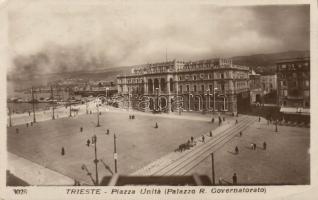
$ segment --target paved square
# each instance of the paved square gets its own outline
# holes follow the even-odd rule
[[[310,128],[305,128],[282,126],[278,126],[278,133],[276,133],[274,125],[267,126],[264,119],[261,126],[257,122],[252,126],[245,130],[242,137],[235,137],[220,149],[214,153],[216,184],[220,177],[228,182],[232,182],[233,173],[237,174],[239,184],[310,184],[310,156],[309,152],[310,140]],[[211,162],[211,157],[208,158],[188,173],[208,174],[211,179],[212,175]],[[250,148],[250,143],[254,143],[258,146],[255,151]],[[267,148],[263,151],[263,142],[267,142]],[[239,154],[234,154],[236,145],[239,150]]]
[[[98,158],[104,160],[114,171],[113,150],[113,133],[117,134],[118,168],[118,172],[122,174],[129,174],[135,171],[149,163],[174,150],[182,143],[186,142],[191,136],[198,137],[216,127],[217,123],[211,124],[207,114],[203,120],[177,119],[173,117],[166,118],[161,115],[153,115],[135,114],[136,119],[130,120],[127,113],[113,113],[103,113],[100,117],[100,121],[101,127],[96,127],[96,123],[97,119],[96,114],[86,115],[81,115],[74,118],[63,118],[52,121],[46,121],[37,123],[33,126],[20,125],[8,128],[8,151],[46,167],[57,171],[72,178],[91,184],[91,182],[85,171],[81,169],[82,164],[85,164],[95,178],[95,167],[93,163],[94,155],[94,150],[93,146],[87,147],[85,142],[95,134],[97,135],[97,146]],[[100,162],[99,165],[99,177],[105,176],[110,174]],[[65,155],[61,157],[61,148],[65,147]],[[154,128],[156,122],[160,125],[158,129]],[[106,129],[110,129],[110,135],[106,135]],[[83,132],[80,132],[80,126],[83,126]],[[16,133],[16,128],[19,128],[19,134]]]

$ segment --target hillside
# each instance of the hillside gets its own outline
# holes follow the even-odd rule
[[[24,74],[8,74],[8,87],[19,88],[19,89],[27,87],[39,85],[44,85],[48,83],[48,82],[57,81],[65,79],[75,79],[94,80],[98,80],[111,81],[116,82],[116,75],[128,73],[131,71],[131,67],[111,67],[113,68],[108,68],[93,70],[87,70],[68,72],[48,74],[33,74],[32,78],[28,77],[24,77]],[[308,51],[286,51],[288,52],[283,52],[267,54],[258,54],[246,56],[237,56],[232,58],[234,63],[236,64],[248,66],[252,68],[258,73],[264,74],[268,74],[275,73],[275,62],[280,59],[283,59],[299,57],[309,56],[310,52]]]

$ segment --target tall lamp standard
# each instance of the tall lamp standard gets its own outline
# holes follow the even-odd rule
[[[100,114],[99,109],[99,105],[98,104],[96,105],[97,109],[97,123],[96,127],[100,127],[100,123],[99,116]]]
[[[157,111],[159,111],[159,88],[154,89],[156,90],[157,96]]]
[[[190,102],[190,97],[194,97],[193,96],[189,91],[188,105],[189,109],[189,111],[191,111],[190,106],[191,105]]]
[[[35,110],[34,104],[35,102],[34,95],[33,86],[31,89],[32,100],[32,104],[33,116],[33,122],[36,123]]]
[[[117,152],[116,139],[117,139],[116,134],[114,134],[114,161],[115,173],[117,173],[117,157],[118,159]]]
[[[95,134],[92,138],[92,144],[94,144],[94,153],[95,157],[94,161],[95,167],[95,174],[96,176],[95,181],[95,185],[99,185],[98,172],[98,164],[99,160],[97,158],[97,137]]]
[[[213,106],[213,113],[215,113],[215,104],[216,106],[215,101],[215,91],[219,88],[214,88],[213,91],[213,99],[214,97]]]

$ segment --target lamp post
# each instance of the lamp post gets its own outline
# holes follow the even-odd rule
[[[87,99],[85,100],[86,104],[86,114],[88,114],[88,103]]]
[[[114,136],[114,163],[115,173],[117,173],[117,157],[118,159],[117,154],[116,140],[116,138],[117,140],[116,135],[115,133]]]
[[[98,164],[99,160],[97,158],[97,137],[95,134],[92,138],[92,144],[94,144],[94,153],[95,157],[94,161],[95,167],[95,174],[96,176],[95,181],[95,185],[99,185],[98,172]]]
[[[214,153],[211,153],[211,158],[212,164],[211,162],[212,166],[212,185],[215,185],[215,175],[214,160]]]
[[[189,91],[188,105],[189,109],[189,111],[191,111],[190,106],[191,105],[190,102],[190,97],[193,96]]]
[[[52,110],[52,120],[55,120],[55,116],[54,111],[55,107],[54,109],[54,100],[53,89],[52,84],[50,88],[51,88],[51,96]]]
[[[157,96],[157,111],[159,111],[159,88],[154,89],[156,90]]]
[[[215,113],[215,104],[216,106],[215,101],[215,91],[219,88],[214,88],[213,91],[213,96],[214,100],[213,105],[213,113]]]
[[[32,104],[33,116],[33,122],[36,123],[35,110],[34,104],[35,102],[34,95],[33,86],[31,89],[32,100]]]
[[[99,110],[99,105],[98,104],[96,105],[97,109],[97,123],[96,127],[100,127],[100,123],[99,116],[100,115]]]

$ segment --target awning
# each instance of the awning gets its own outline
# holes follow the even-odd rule
[[[298,114],[305,115],[310,115],[310,109],[306,108],[296,107],[281,107],[280,112],[288,114],[296,114],[300,115]]]

